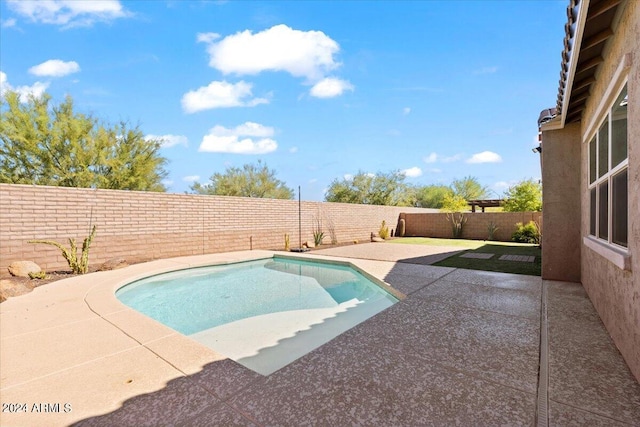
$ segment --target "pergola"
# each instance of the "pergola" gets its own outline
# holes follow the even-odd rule
[[[503,199],[486,199],[484,200],[468,200],[467,202],[471,207],[474,214],[476,211],[476,206],[481,208],[483,212],[485,212],[485,208],[490,207],[498,207],[502,205]]]

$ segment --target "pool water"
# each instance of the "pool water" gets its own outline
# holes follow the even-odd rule
[[[397,302],[395,297],[351,267],[325,263],[274,257],[266,259],[235,264],[189,269],[151,277],[134,282],[118,290],[115,295],[123,303],[263,375],[267,375],[288,364],[354,326]]]

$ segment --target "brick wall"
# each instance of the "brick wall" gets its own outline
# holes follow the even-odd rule
[[[542,229],[541,212],[491,212],[481,213],[464,213],[467,220],[463,228],[462,238],[469,239],[483,240],[488,238],[488,232],[487,228],[490,222],[496,224],[498,228],[495,234],[495,240],[502,241],[510,241],[512,234],[516,229],[516,223],[521,222],[525,224],[531,221],[536,221]],[[452,238],[451,224],[447,219],[446,213],[407,213],[400,216],[405,219],[405,236],[412,236],[444,238]]]
[[[97,233],[90,250],[90,264],[96,265],[112,258],[121,257],[130,260],[141,260],[249,249],[284,249],[284,233],[290,234],[291,247],[298,247],[298,201],[143,192],[0,184],[0,274],[5,275],[9,264],[17,260],[32,260],[48,271],[68,268],[58,249],[52,246],[26,243],[33,239],[55,240],[68,246],[68,238],[75,237],[79,247],[93,225],[97,225]],[[394,229],[401,212],[420,212],[431,211],[426,209],[313,202],[302,202],[302,241],[313,241],[314,218],[322,217],[326,243],[330,242],[328,222],[333,221],[338,242],[369,241],[370,233],[378,230],[383,219]]]

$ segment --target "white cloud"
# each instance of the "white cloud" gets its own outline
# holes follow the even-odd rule
[[[33,97],[40,98],[44,94],[50,83],[48,82],[36,82],[30,86],[25,85],[16,87],[14,87],[8,82],[8,78],[5,72],[0,71],[0,96],[4,95],[5,91],[15,91],[19,96],[20,102],[25,103],[27,102],[30,96],[35,96]]]
[[[195,182],[200,180],[200,176],[198,175],[189,175],[191,176],[186,176],[181,179],[185,182]]]
[[[310,184],[314,184],[319,181],[317,180],[319,179],[314,178],[311,179],[307,182]]]
[[[500,182],[496,182],[493,186],[493,188],[499,191],[502,191],[507,189],[516,183],[515,181],[508,181],[510,182],[502,181],[498,181]]]
[[[156,135],[150,134],[145,136],[145,140],[157,140],[161,141],[162,147],[166,148],[178,145],[188,146],[188,137],[181,135],[174,135],[170,134],[164,135]]]
[[[330,98],[342,95],[344,91],[348,90],[353,91],[354,89],[353,85],[347,81],[332,77],[328,77],[321,80],[312,87],[310,91],[310,94],[315,97],[322,98]]]
[[[455,155],[447,157],[439,157],[439,160],[443,163],[449,163],[458,161],[462,159],[464,155],[460,154],[455,154]]]
[[[36,98],[40,98],[44,94],[50,83],[48,82],[35,82],[33,85],[29,86],[24,85],[13,88],[13,90],[19,94],[21,102],[26,103],[31,95]]]
[[[438,160],[438,156],[434,151],[427,156],[423,158],[423,161],[426,163],[434,163]]]
[[[49,0],[45,1],[31,0],[10,0],[7,2],[9,8],[16,13],[33,21],[31,22],[59,25],[61,25],[67,28],[81,26],[89,26],[99,21],[108,22],[118,18],[130,16],[130,12],[126,11],[118,0]]]
[[[355,177],[351,174],[344,174],[343,176],[344,180],[349,181],[353,180],[353,177]]]
[[[30,68],[29,73],[37,76],[60,77],[81,71],[78,63],[74,61],[65,62],[58,59],[52,59]]]
[[[164,186],[169,187],[173,185],[174,181],[169,179],[165,179],[161,181]]]
[[[0,96],[4,95],[5,91],[10,90],[11,88],[8,82],[7,76],[5,72],[0,71]]]
[[[419,167],[414,167],[406,169],[401,172],[407,177],[413,178],[421,176],[423,172],[422,171]]]
[[[291,147],[289,150],[289,152],[293,154],[293,153],[297,153],[298,151],[298,147],[294,146],[295,147]]]
[[[483,151],[475,154],[470,158],[466,160],[466,163],[476,164],[483,163],[497,163],[502,162],[501,156],[496,153],[489,151]]]
[[[227,36],[218,41],[211,33],[198,35],[198,40],[205,42],[209,45],[207,49],[210,56],[209,66],[217,69],[225,74],[234,73],[240,75],[254,75],[264,71],[284,71],[296,77],[304,77],[311,81],[317,81],[340,65],[333,57],[340,49],[338,43],[320,31],[300,31],[281,24],[254,34],[248,30]]]
[[[444,157],[432,151],[427,157],[423,157],[423,161],[428,164],[439,162],[442,163],[449,163],[461,160],[464,156],[461,154],[456,154],[452,156]]]
[[[214,131],[217,136],[243,136],[264,137],[268,137],[273,136],[275,132],[273,128],[266,126],[253,122],[245,122],[245,123],[231,129],[218,125],[211,130]]]
[[[256,123],[251,122],[247,122],[234,128],[228,128],[218,125],[211,129],[207,135],[205,135],[198,151],[240,154],[264,154],[272,152],[277,149],[277,142],[270,137],[275,133],[273,128]],[[259,138],[255,140],[250,137]]]
[[[8,28],[15,27],[17,23],[17,20],[14,18],[9,18],[9,19],[1,21],[1,26],[4,28]]]
[[[219,39],[221,37],[220,34],[209,32],[207,33],[197,33],[196,39],[198,43],[199,42],[207,43],[207,44],[211,43],[215,40]]]
[[[477,75],[486,74],[493,74],[497,72],[498,71],[498,67],[496,66],[490,66],[488,67],[484,67],[473,71],[473,74]]]
[[[403,110],[403,115],[409,115],[411,111],[411,108],[409,107],[404,107]]]
[[[194,91],[190,91],[183,95],[182,100],[182,106],[184,111],[188,113],[193,113],[204,110],[216,108],[237,107],[251,107],[270,102],[265,98],[252,98],[252,84],[241,81],[235,84],[224,81],[213,81],[208,86],[202,87]]]

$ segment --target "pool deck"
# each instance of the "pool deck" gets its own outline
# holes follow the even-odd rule
[[[92,426],[219,425],[324,425],[335,426],[360,425],[434,425],[617,426],[640,425],[640,385],[629,372],[580,284],[544,281],[538,277],[427,266],[434,255],[454,249],[369,243],[345,248],[316,251],[298,256],[346,261],[380,279],[407,296],[403,300],[287,366],[264,377],[119,303],[113,292],[125,283],[150,274],[202,265],[268,257],[277,252],[251,251],[166,259],[58,281],[0,304],[0,399],[3,405],[0,421],[1,426],[47,426],[70,425]]]

